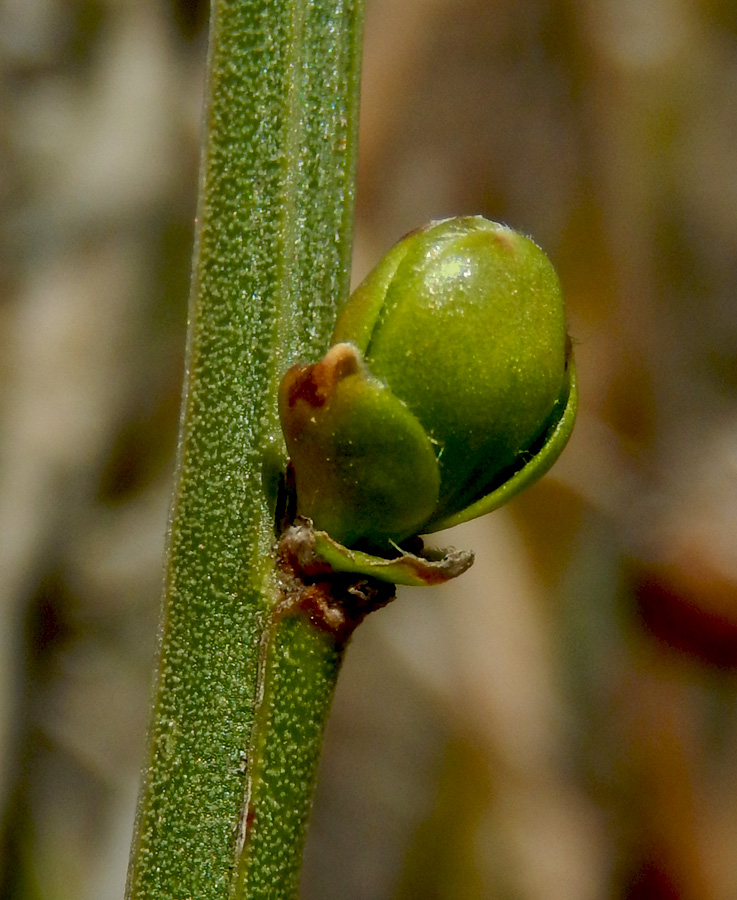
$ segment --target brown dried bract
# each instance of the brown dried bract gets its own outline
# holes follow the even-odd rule
[[[395,585],[369,577],[360,577],[334,572],[329,565],[315,556],[310,527],[297,523],[285,531],[278,545],[277,566],[282,586],[283,598],[275,611],[277,616],[304,614],[314,626],[333,635],[337,642],[345,644],[355,629],[369,613],[386,605],[395,597]]]

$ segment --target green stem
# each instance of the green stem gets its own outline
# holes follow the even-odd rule
[[[246,775],[246,798],[240,823],[238,863],[232,898],[269,898],[275,896],[274,885],[280,885],[284,897],[297,897],[299,868],[323,733],[345,644],[314,627],[300,615],[287,615],[266,632],[262,656],[261,704],[257,712]],[[301,713],[294,715],[295,703],[299,704]]]
[[[212,15],[207,116],[188,344],[186,388],[165,585],[158,677],[152,714],[149,757],[140,799],[127,888],[128,899],[293,898],[322,732],[341,656],[340,645],[299,616],[272,617],[280,596],[274,572],[273,502],[268,498],[269,472],[284,456],[276,409],[276,388],[283,371],[295,358],[316,359],[325,351],[335,306],[348,292],[353,196],[361,12],[361,0],[214,0]],[[244,847],[244,829],[250,807],[257,810]]]

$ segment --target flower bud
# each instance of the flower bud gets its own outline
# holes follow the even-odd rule
[[[357,289],[339,313],[328,355],[314,367],[293,367],[282,384],[280,405],[284,434],[295,472],[298,510],[338,542],[382,547],[420,532],[435,531],[493,509],[547,470],[565,445],[575,418],[576,392],[560,284],[548,258],[531,240],[501,225],[474,217],[437,221],[401,240]]]

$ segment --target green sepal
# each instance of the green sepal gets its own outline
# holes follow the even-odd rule
[[[498,487],[454,514],[430,523],[425,529],[425,533],[434,533],[466,522],[500,508],[515,496],[546,474],[558,458],[569,439],[575,422],[578,402],[577,377],[572,353],[568,358],[567,370],[569,389],[560,417],[546,432],[542,438],[540,450],[532,456],[528,462],[510,476]]]
[[[331,345],[339,343],[349,342],[357,346],[362,355],[366,354],[373,335],[374,329],[383,309],[386,294],[397,271],[412,244],[412,236],[421,232],[417,231],[396,244],[353,292],[341,308],[332,334]]]
[[[318,364],[294,367],[285,374],[280,390],[280,411],[284,434],[294,468],[299,514],[313,520],[316,527],[330,533],[336,540],[350,546],[361,540],[373,548],[387,549],[392,541],[399,541],[418,532],[437,504],[440,477],[434,447],[416,417],[385,385],[369,373],[357,348],[351,344],[336,344]]]

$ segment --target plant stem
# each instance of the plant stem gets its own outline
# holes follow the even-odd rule
[[[294,359],[317,359],[325,350],[336,304],[348,293],[352,219],[361,13],[361,0],[213,0],[208,77],[208,98],[177,479],[168,549],[157,683],[152,714],[148,765],[141,794],[127,887],[128,900],[295,897],[304,830],[324,724],[341,656],[341,645],[299,616],[272,617],[280,595],[274,571],[274,510],[268,495],[269,474],[284,454],[275,405],[279,378]],[[243,823],[256,800],[260,804],[242,854]]]
[[[296,897],[302,850],[323,733],[345,644],[314,627],[302,616],[289,615],[278,621],[266,637],[262,657],[262,699],[258,710],[250,748],[245,802],[240,825],[238,865],[232,898]],[[276,884],[284,894],[274,894]],[[301,708],[295,715],[295,704]]]

